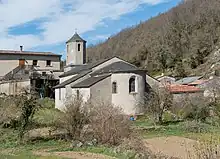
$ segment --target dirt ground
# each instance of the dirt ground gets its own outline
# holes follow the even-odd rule
[[[155,153],[158,153],[163,154],[170,157],[177,157],[181,159],[183,159],[194,158],[195,154],[195,146],[199,143],[194,140],[189,139],[181,137],[173,136],[171,137],[161,137],[149,139],[146,140],[147,146],[149,149]]]
[[[195,157],[196,147],[197,145],[198,147],[198,143],[197,141],[186,138],[174,136],[170,136],[172,137],[161,137],[149,139],[145,140],[146,145],[150,150],[156,154],[161,154],[170,157],[176,157],[182,159],[198,159]],[[46,149],[42,150],[41,150],[33,152],[34,155],[47,157],[45,156],[54,156],[66,158],[75,159],[115,159],[112,157],[106,156],[101,154],[97,154],[86,152],[75,152],[71,151],[59,152],[50,152]],[[9,152],[5,153],[8,154]]]
[[[147,147],[153,152],[157,154],[162,154],[171,157],[176,157],[182,159],[187,159],[191,158],[196,159],[195,156],[195,146],[199,144],[198,143],[197,141],[181,137],[173,136],[169,137],[161,137],[149,139],[145,140]],[[105,156],[105,155],[89,153],[85,152],[70,152],[72,151],[66,152],[55,152],[51,153],[43,151],[39,151],[34,153],[35,155],[44,156],[55,156],[64,157],[72,159],[114,159],[111,157]]]
[[[86,152],[75,152],[71,151],[59,152],[48,152],[42,151],[38,151],[33,153],[36,155],[41,156],[47,157],[45,156],[54,156],[66,158],[73,159],[114,159],[114,158],[99,154],[90,153]]]

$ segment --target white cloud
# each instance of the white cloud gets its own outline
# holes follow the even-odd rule
[[[121,16],[128,13],[135,11],[141,4],[149,4],[154,5],[165,1],[167,0],[1,0],[0,7],[0,48],[9,49],[13,49],[18,48],[19,45],[25,45],[26,49],[38,46],[55,44],[66,41],[73,33],[76,27],[79,33],[84,33],[90,31],[94,29],[99,25],[103,25],[103,20],[107,18],[112,19],[117,19]],[[44,30],[37,35],[8,35],[8,29],[30,22],[43,19],[39,24],[39,27]],[[96,36],[100,39],[104,38]]]
[[[93,37],[94,36],[90,37],[88,37],[90,38],[86,40],[97,41],[99,41],[97,42],[102,41],[107,39],[112,35],[108,34],[100,34],[102,35],[97,35]]]

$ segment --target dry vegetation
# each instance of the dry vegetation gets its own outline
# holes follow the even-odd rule
[[[88,49],[88,55],[92,55],[89,60],[101,59],[117,55],[141,67],[146,69],[149,73],[153,74],[164,71],[180,77],[193,73],[204,73],[204,68],[207,72],[212,61],[208,60],[211,59],[210,54],[216,50],[216,46],[219,46],[220,30],[220,0],[190,0],[188,1],[182,2],[176,7],[167,12],[145,22],[140,22],[140,24],[131,28],[124,29],[118,34],[109,38],[107,41],[96,46],[93,46]],[[201,65],[203,68],[202,72],[194,71],[199,69]],[[214,62],[218,62],[219,58],[213,58]]]
[[[185,100],[187,102],[182,102],[183,106],[179,108],[175,105],[173,105],[172,98],[166,89],[155,89],[147,103],[146,104],[151,107],[147,109],[146,116],[162,127],[157,129],[156,128],[152,128],[143,133],[141,129],[135,129],[135,125],[136,121],[130,121],[128,116],[124,115],[122,110],[119,108],[107,103],[101,103],[83,102],[82,96],[77,97],[73,97],[66,102],[66,110],[63,112],[58,111],[53,108],[54,104],[47,99],[43,100],[38,100],[33,94],[26,94],[15,97],[9,97],[1,98],[0,103],[1,111],[5,112],[4,116],[1,120],[2,128],[0,128],[1,134],[3,134],[4,139],[0,137],[1,142],[0,146],[13,147],[13,148],[17,146],[17,140],[24,142],[27,144],[35,142],[42,143],[46,140],[57,142],[61,140],[69,145],[71,142],[71,147],[64,145],[63,149],[59,149],[56,151],[77,150],[86,151],[86,148],[93,149],[100,147],[102,147],[100,153],[104,153],[103,148],[108,150],[108,154],[115,156],[119,156],[122,154],[128,158],[139,158],[143,159],[150,158],[167,158],[160,155],[156,155],[150,151],[145,142],[143,136],[151,134],[157,135],[164,131],[170,132],[178,130],[183,133],[200,134],[213,133],[219,130],[217,126],[213,125],[213,121],[219,124],[219,106],[218,104],[220,99],[218,95],[218,89],[213,89],[215,95],[206,101],[201,100],[201,97],[192,98]],[[195,156],[200,157],[208,152],[209,156],[205,156],[206,159],[216,159],[216,153],[219,154],[218,143],[209,142],[208,144],[201,144],[198,147]],[[180,110],[185,112],[181,117],[185,122],[180,123],[175,126],[172,123],[181,118],[170,118],[171,113],[178,116]],[[167,121],[172,122],[171,125],[164,125]],[[12,121],[16,121],[14,126]],[[6,132],[10,132],[8,137]],[[212,115],[210,114],[210,110],[212,110]]]

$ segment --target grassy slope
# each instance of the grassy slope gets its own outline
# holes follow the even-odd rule
[[[128,155],[131,156],[134,154],[125,154],[115,153],[113,149],[109,147],[100,146],[96,147],[73,148],[69,148],[70,143],[68,142],[56,140],[52,140],[46,141],[48,140],[42,140],[30,143],[26,143],[21,145],[17,144],[17,132],[10,129],[0,129],[0,133],[1,132],[6,135],[1,135],[0,138],[0,159],[51,159],[62,159],[64,158],[49,156],[51,157],[45,157],[37,156],[33,154],[34,151],[45,150],[47,151],[45,152],[61,152],[66,151],[85,152],[89,152],[98,154],[102,154],[122,159],[126,159]]]
[[[178,53],[182,51],[184,58],[183,62],[188,75],[193,74],[202,74],[210,69],[210,61],[212,64],[212,56],[206,56],[216,50],[215,47],[219,45],[220,38],[219,15],[219,7],[220,5],[219,0],[194,0],[192,1],[187,1],[181,4],[167,12],[131,28],[124,29],[121,32],[98,45],[88,48],[88,55],[90,59],[101,59],[112,56],[118,56],[132,62],[134,57],[136,58],[135,63],[148,70],[148,73],[152,74],[162,71],[162,63],[158,60],[161,55],[165,53],[166,60],[166,64],[171,66],[177,62],[170,60]],[[202,55],[208,58],[204,60],[205,64],[198,64],[198,69],[191,69],[189,60],[195,56],[198,52],[199,49]],[[220,57],[215,58],[215,60],[219,61]],[[178,43],[181,47],[176,48]],[[165,70],[169,72],[169,68]]]
[[[204,141],[215,140],[220,142],[220,136],[219,131],[220,133],[220,127],[216,126],[212,126],[208,124],[202,124],[203,132],[196,133],[188,130],[186,127],[187,122],[182,122],[174,124],[170,124],[165,126],[159,126],[154,124],[151,120],[144,119],[142,120],[138,120],[134,122],[135,127],[139,129],[143,137],[146,138],[162,137],[167,136],[179,136],[197,140],[202,141]]]

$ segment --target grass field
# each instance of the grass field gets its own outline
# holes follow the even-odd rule
[[[92,147],[76,148],[74,149],[70,148],[70,142],[66,142],[61,140],[48,140],[48,139],[31,142],[22,145],[17,143],[17,131],[12,129],[0,129],[0,159],[65,159],[65,157],[60,157],[52,154],[55,152],[65,152],[69,151],[74,152],[88,152],[96,154],[103,154],[107,156],[115,157],[121,159],[126,159],[134,154],[116,153],[113,148],[105,147],[104,146]],[[144,139],[148,139],[158,137],[177,136],[184,137],[201,141],[205,141],[214,140],[220,142],[220,128],[217,126],[213,126],[209,124],[202,123],[196,124],[192,122],[184,122],[168,123],[164,125],[157,125],[151,120],[143,118],[133,122],[133,126],[135,131],[139,132]],[[35,123],[41,123],[41,126],[49,126],[53,125],[56,120],[56,117],[59,112],[55,110],[48,108],[44,108],[36,114],[34,119]],[[44,150],[53,153],[49,156],[44,157],[34,154],[34,152],[39,151]]]
[[[150,120],[146,119],[142,119],[134,122],[134,124],[137,129],[137,131],[140,131],[142,136],[147,139],[157,137],[176,136],[184,137],[196,140],[202,141],[215,140],[220,142],[220,136],[219,131],[220,133],[220,127],[218,126],[213,126],[209,124],[201,123],[187,122],[181,122],[171,123],[163,125],[156,125]]]
[[[5,135],[0,136],[0,159],[64,159],[66,158],[53,156],[45,157],[34,155],[34,152],[41,151],[43,151],[48,152],[53,154],[53,152],[65,152],[69,151],[76,152],[88,152],[96,154],[101,154],[122,159],[126,159],[129,156],[135,155],[131,153],[123,154],[125,153],[118,153],[114,152],[113,148],[101,146],[93,147],[94,146],[89,147],[77,148],[70,148],[70,142],[68,142],[60,140],[41,140],[33,142],[31,142],[23,144],[18,144],[16,140],[16,134],[17,132],[10,129],[0,129],[1,133]]]

